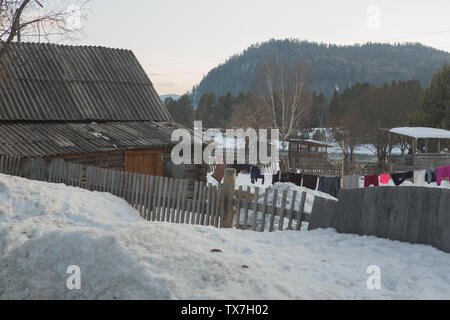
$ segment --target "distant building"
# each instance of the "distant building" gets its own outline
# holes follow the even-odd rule
[[[309,164],[313,163],[318,164],[328,164],[328,148],[331,146],[321,142],[313,140],[305,139],[289,139],[289,147],[288,151],[289,161],[292,168],[301,168],[302,164]]]

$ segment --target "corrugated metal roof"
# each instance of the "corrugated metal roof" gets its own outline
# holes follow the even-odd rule
[[[172,129],[162,127],[155,122],[145,121],[143,122],[117,122],[95,123],[63,123],[59,122],[35,123],[4,123],[0,125],[0,153],[12,156],[31,157],[91,153],[118,150],[157,148],[171,145],[171,135]]]
[[[7,121],[125,121],[172,121],[172,117],[160,99],[146,73],[137,60],[132,51],[128,50],[86,46],[69,46],[49,44],[25,43],[13,43],[5,59],[0,63],[0,67],[6,77],[0,77],[0,120]]]

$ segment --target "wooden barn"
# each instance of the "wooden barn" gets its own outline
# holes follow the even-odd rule
[[[161,101],[146,73],[132,52],[126,50],[87,46],[68,46],[49,44],[25,43],[13,43],[4,60],[0,62],[0,154],[19,157],[25,160],[36,157],[47,159],[61,158],[67,161],[130,172],[199,180],[204,180],[206,176],[206,167],[199,165],[186,165],[176,166],[172,164],[170,157],[172,147],[171,136],[172,131],[182,126],[174,122],[166,107]]]

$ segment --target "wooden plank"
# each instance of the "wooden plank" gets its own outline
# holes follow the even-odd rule
[[[377,189],[376,207],[377,209],[376,227],[376,231],[375,235],[380,238],[388,238],[388,234],[389,228],[390,217],[392,213],[392,209],[396,193],[397,187],[381,187]]]
[[[255,191],[253,204],[252,208],[253,212],[252,223],[252,230],[254,230],[256,231],[257,218],[258,214],[258,206],[259,192],[259,188],[257,187],[255,187]]]
[[[160,181],[161,177],[157,176],[154,176],[154,183],[152,199],[151,210],[151,221],[156,221],[157,211],[157,205],[159,190]]]
[[[175,223],[177,216],[180,204],[180,200],[179,200],[181,192],[182,192],[182,184],[180,180],[175,180],[174,187],[174,193],[173,208],[171,216],[171,223]]]
[[[162,204],[160,209],[161,213],[160,215],[161,219],[159,220],[162,222],[166,221],[166,217],[168,204],[168,196],[170,180],[168,177],[165,177],[164,180],[164,186],[162,200]]]
[[[273,232],[274,230],[274,219],[276,214],[277,208],[278,193],[278,189],[274,189],[274,194],[272,202],[272,206],[270,214],[270,219],[269,232]]]
[[[359,227],[356,233],[360,235],[371,235],[375,236],[377,231],[377,217],[378,213],[377,202],[377,197],[380,192],[380,188],[367,188],[363,189],[355,189],[358,190],[362,190],[363,194],[363,200],[361,205],[355,206],[355,210],[361,211],[360,218],[360,222]]]
[[[181,206],[181,210],[179,216],[179,220],[177,220],[177,223],[185,223],[185,219],[186,201],[188,190],[188,180],[184,180],[183,184],[182,201]]]
[[[243,185],[239,186],[237,197],[236,208],[235,224],[235,228],[239,228],[240,222],[241,200],[242,201],[243,190],[242,186]]]
[[[193,202],[189,200],[187,200],[186,203],[186,218],[185,223],[188,224],[189,224],[190,219],[189,221],[189,219],[192,206]]]
[[[264,232],[265,230],[265,224],[267,209],[268,198],[269,192],[269,188],[266,188],[264,196],[264,201],[262,205],[263,205],[261,212],[261,223],[260,232]]]
[[[189,213],[191,215],[190,218],[190,224],[194,224],[195,222],[195,213],[197,206],[197,200],[199,189],[199,182],[197,181],[195,181],[194,186],[194,192],[193,196],[191,209]]]
[[[425,190],[429,188],[421,187],[406,187],[410,188],[409,197],[408,201],[405,204],[407,208],[406,213],[406,219],[404,225],[402,237],[402,241],[413,243],[418,243],[418,239],[421,217],[422,204],[424,199]]]
[[[248,219],[249,203],[250,199],[249,199],[251,192],[250,194],[250,190],[251,190],[249,186],[247,186],[246,197],[244,200],[243,209],[244,207],[244,228],[247,228],[248,223]]]
[[[436,188],[423,188],[422,193],[422,205],[420,209],[420,216],[419,227],[417,235],[417,243],[433,245],[435,238],[428,238],[428,234],[430,226],[432,225],[436,226],[436,223],[438,214],[438,210],[432,210],[433,206],[436,206],[436,208],[439,208],[440,200],[439,193],[435,193]],[[432,233],[435,234],[435,232]]]
[[[438,209],[438,218],[437,222],[438,228],[436,235],[435,246],[436,248],[445,252],[450,253],[450,190],[446,189],[437,189],[441,191],[436,192],[440,194],[440,199]]]
[[[155,221],[161,221],[161,210],[162,196],[164,188],[164,177],[160,177],[159,182],[159,187],[157,197],[157,205],[155,209],[156,210]]]
[[[397,240],[402,241],[404,223],[406,222],[407,210],[407,201],[409,200],[410,188],[406,187],[398,187],[395,189],[395,193],[394,200],[392,210],[390,216],[389,226],[388,233],[388,238],[392,240]]]
[[[218,227],[223,228],[224,224],[225,210],[225,192],[226,192],[225,188],[221,185],[220,192],[220,218]]]
[[[283,229],[284,223],[284,218],[285,214],[287,197],[288,191],[287,189],[284,189],[282,195],[281,207],[279,209],[278,229],[280,231],[284,230]]]
[[[288,217],[288,230],[292,230],[292,223],[294,214],[295,204],[296,204],[297,192],[298,191],[294,190],[292,195],[291,202],[291,206],[288,211],[287,213]]]
[[[215,222],[217,209],[216,201],[217,197],[217,186],[213,186],[212,191],[211,197],[210,216],[210,224],[211,226],[215,226]]]
[[[174,180],[173,178],[169,178],[169,183],[167,196],[166,207],[166,215],[165,220],[166,222],[170,222],[173,204],[174,198]]]
[[[219,185],[217,190],[217,194],[215,211],[215,219],[214,226],[218,228],[219,226],[220,219],[220,215],[222,196],[222,192],[223,186],[221,185]]]
[[[203,224],[202,222],[202,225],[209,226],[210,224],[210,216],[211,206],[212,198],[211,200],[212,192],[212,185],[210,182],[207,187],[206,204],[205,216],[205,220]]]
[[[197,210],[195,222],[197,225],[200,223],[200,218],[203,206],[205,190],[204,189],[204,183],[202,182],[200,182],[199,187],[199,194],[197,206]]]
[[[299,209],[297,213],[296,231],[300,231],[302,223],[302,222],[304,219],[304,209],[306,201],[306,192],[302,192],[301,196]]]

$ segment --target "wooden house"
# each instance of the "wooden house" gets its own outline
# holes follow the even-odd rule
[[[296,168],[300,168],[302,165],[307,164],[315,163],[316,164],[320,163],[324,164],[328,164],[328,148],[331,146],[321,142],[307,139],[290,139],[288,152],[289,160],[291,167]]]
[[[36,156],[46,159],[62,158],[67,161],[130,172],[199,180],[204,180],[206,176],[206,167],[199,165],[172,165],[170,155],[173,145],[171,134],[174,129],[181,127],[173,119],[159,97],[146,73],[132,52],[127,50],[88,46],[69,46],[49,44],[25,43],[13,43],[5,58],[0,63],[0,154],[19,157],[25,160]]]

